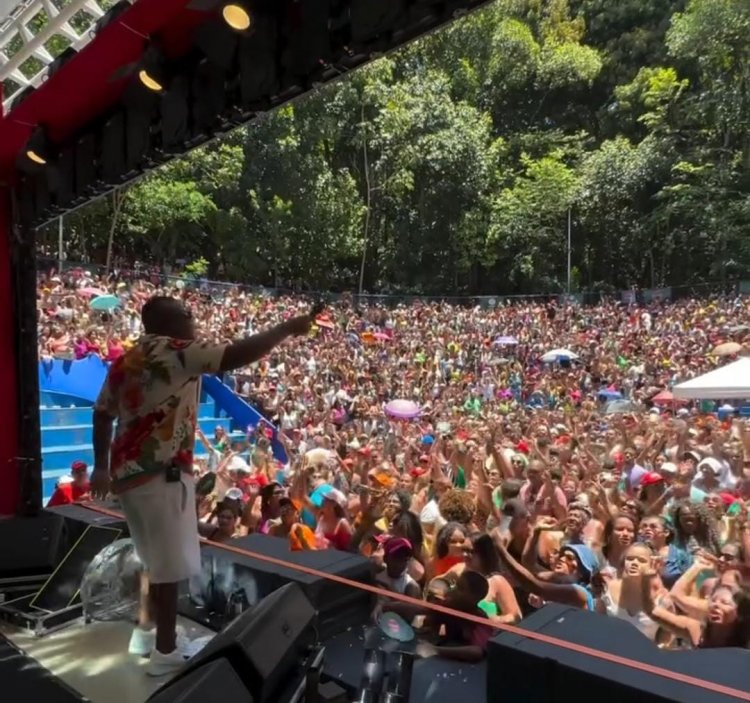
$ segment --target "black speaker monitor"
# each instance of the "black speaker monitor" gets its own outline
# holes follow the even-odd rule
[[[263,703],[279,700],[278,695],[307,654],[316,637],[316,611],[299,585],[291,583],[280,588],[241,615],[217,636],[197,655],[189,661],[185,673],[189,673],[209,662],[225,657],[231,665],[253,697],[255,703]]]
[[[747,650],[722,649],[726,667],[715,667],[716,660],[709,657],[712,667],[701,665],[705,651],[681,653],[658,649],[654,643],[627,621],[557,604],[549,604],[521,622],[520,628],[604,653],[626,658],[635,662],[635,667],[589,655],[573,649],[507,632],[500,633],[491,639],[488,646],[487,687],[488,696],[499,691],[509,700],[522,700],[526,703],[561,703],[584,691],[587,699],[601,698],[610,703],[630,703],[635,700],[646,703],[737,703],[735,697],[644,670],[637,665],[644,664],[741,690],[748,690],[750,682]],[[690,655],[692,669],[687,669],[684,655]],[[735,666],[738,656],[745,666]]]
[[[227,659],[221,658],[203,665],[164,687],[160,689],[148,699],[148,703],[255,703],[253,698]]]
[[[43,513],[35,518],[16,518],[0,521],[0,542],[3,546],[2,558],[0,558],[0,578],[33,574],[48,574],[54,570],[64,548],[64,520],[60,516]]]

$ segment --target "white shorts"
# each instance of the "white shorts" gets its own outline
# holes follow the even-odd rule
[[[119,496],[136,552],[144,565],[151,583],[175,583],[191,578],[201,572],[201,558],[197,527],[194,478],[184,473],[180,482],[168,483],[162,474],[144,484],[126,491]]]

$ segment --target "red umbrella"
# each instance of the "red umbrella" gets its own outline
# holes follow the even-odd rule
[[[319,316],[315,321],[315,323],[318,327],[331,330],[334,329],[334,324],[328,316]]]

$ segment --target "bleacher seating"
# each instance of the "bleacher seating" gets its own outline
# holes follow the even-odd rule
[[[72,462],[80,459],[93,468],[92,422],[92,406],[81,406],[79,401],[47,392],[42,394],[43,404],[40,408],[43,468],[43,494],[45,503],[53,493],[57,481],[61,476],[69,475]],[[212,439],[216,426],[221,425],[230,430],[230,420],[217,412],[215,402],[209,399],[199,405],[199,426],[208,438]],[[206,451],[200,442],[196,442],[195,452],[198,457],[205,456]],[[240,439],[244,437],[243,433],[233,433],[232,438]]]

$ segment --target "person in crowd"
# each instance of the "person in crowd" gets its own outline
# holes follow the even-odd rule
[[[47,504],[47,507],[52,507],[87,501],[91,498],[87,464],[83,461],[77,460],[72,463],[70,475],[61,477],[57,483],[56,489]]]

